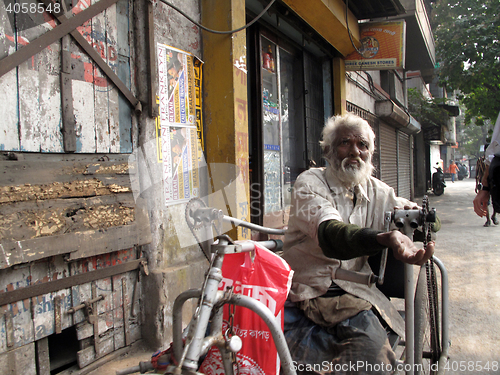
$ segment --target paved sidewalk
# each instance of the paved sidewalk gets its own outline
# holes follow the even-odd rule
[[[486,218],[479,218],[474,212],[472,202],[475,196],[474,188],[475,184],[474,178],[454,182],[446,181],[445,193],[439,197],[429,194],[431,207],[435,207],[442,223],[442,229],[437,235],[435,255],[443,261],[449,273],[450,291],[450,337],[452,342],[450,351],[449,374],[500,374],[500,226],[483,227]],[[416,198],[418,204],[422,198]]]

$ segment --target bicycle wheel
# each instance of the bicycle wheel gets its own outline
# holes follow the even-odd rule
[[[434,263],[430,261],[421,267],[418,278],[415,296],[415,364],[414,373],[417,375],[430,375],[437,374],[438,370],[438,363],[441,353],[440,316],[438,298],[438,289]]]

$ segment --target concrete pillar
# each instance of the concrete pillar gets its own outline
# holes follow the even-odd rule
[[[209,168],[209,189],[214,193],[210,196],[209,205],[225,210],[229,215],[249,221],[248,119],[246,51],[246,31],[231,34],[216,34],[204,31],[202,36],[203,40],[204,79],[203,86],[204,127],[206,155]],[[245,25],[245,0],[201,0],[202,24],[214,30],[232,30]],[[228,234],[234,239],[250,238],[248,231],[239,228],[237,233],[233,230]]]
[[[334,115],[342,115],[346,113],[346,88],[345,65],[345,60],[341,58],[334,58],[332,61],[333,90],[333,99]]]

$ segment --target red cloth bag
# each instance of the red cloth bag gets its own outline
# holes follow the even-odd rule
[[[276,322],[283,328],[284,318],[284,305],[290,289],[293,272],[288,264],[280,257],[267,249],[256,244],[255,252],[249,253],[230,254],[225,256],[222,270],[223,279],[219,286],[219,290],[224,290],[228,287],[234,286],[234,293],[246,295],[258,300],[268,307],[276,318]],[[240,374],[265,375],[274,375],[279,373],[280,361],[269,328],[257,314],[246,308],[236,306],[234,317],[233,330],[242,340],[242,348],[237,354],[238,365]],[[220,351],[212,346],[201,366],[199,371],[208,375],[224,374]],[[227,328],[227,321],[229,317],[229,305],[225,305],[223,313],[224,318],[223,331]]]

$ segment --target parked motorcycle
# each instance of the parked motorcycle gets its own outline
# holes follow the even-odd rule
[[[433,173],[432,178],[432,186],[433,192],[436,196],[440,196],[444,193],[444,189],[446,186],[444,178],[444,174],[442,168],[440,167],[434,167],[437,171]]]

